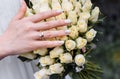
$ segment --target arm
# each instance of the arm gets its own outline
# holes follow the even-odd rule
[[[62,13],[62,11],[61,10],[55,11],[50,11],[44,12],[28,17],[24,17],[24,16],[26,12],[26,5],[24,1],[22,1],[22,5],[18,13],[11,21],[8,27],[5,32],[4,32],[2,36],[0,36],[0,59],[1,59],[9,55],[17,55],[27,52],[35,50],[41,48],[49,48],[53,47],[60,46],[65,43],[62,41],[50,41],[40,40],[40,30],[44,30],[44,37],[45,39],[52,38],[59,36],[69,35],[69,31],[68,30],[52,31],[46,31],[52,28],[58,27],[60,26],[64,26],[70,23],[72,21],[68,20],[60,20],[45,22],[39,22],[45,19],[53,17],[58,15]]]
[[[13,52],[11,51],[13,50],[9,50],[9,47],[5,45],[4,37],[2,36],[0,36],[0,60],[5,57],[9,55],[9,53]],[[6,39],[7,39],[7,38],[6,37]]]

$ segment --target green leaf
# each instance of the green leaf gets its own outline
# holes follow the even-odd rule
[[[76,64],[74,63],[70,63],[68,64],[64,64],[65,71],[62,76],[63,78],[71,72],[75,72],[75,70]]]
[[[73,73],[72,75],[72,79],[81,79],[78,73]]]
[[[54,74],[50,76],[50,79],[61,79],[61,76],[58,74]]]
[[[31,1],[29,0],[25,0],[26,3],[29,8],[32,8],[33,5]]]
[[[72,79],[101,79],[100,76],[102,73],[102,69],[97,65],[89,61],[87,61],[87,64],[86,62],[85,67],[81,72],[77,73],[73,73],[72,75]]]

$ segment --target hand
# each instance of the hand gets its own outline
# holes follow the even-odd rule
[[[0,38],[0,50],[3,50],[2,51],[2,52],[0,51],[0,53],[2,53],[3,52],[2,56],[3,55],[5,56],[12,55],[16,55],[27,52],[32,51],[39,48],[49,48],[53,47],[60,46],[65,43],[62,41],[50,41],[40,40],[40,31],[44,31],[44,37],[44,38],[48,39],[46,38],[52,38],[54,37],[68,35],[69,33],[69,31],[68,30],[52,31],[45,31],[46,30],[57,27],[62,26],[64,26],[70,23],[70,20],[59,20],[47,22],[39,22],[41,21],[48,18],[56,16],[62,13],[62,11],[58,10],[60,11],[50,11],[44,12],[28,17],[24,17],[24,16],[26,12],[26,5],[24,1],[22,1],[22,5],[17,15],[13,18],[8,27],[4,33]]]

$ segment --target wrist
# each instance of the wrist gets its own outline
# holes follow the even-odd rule
[[[4,36],[1,35],[0,38],[0,59],[4,58],[10,55],[12,51],[10,49],[9,45],[6,43],[9,41],[6,40],[4,40],[8,38],[6,38],[4,39]]]
[[[0,59],[2,59],[8,56],[8,52],[0,47]]]

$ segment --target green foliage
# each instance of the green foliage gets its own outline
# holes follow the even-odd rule
[[[99,47],[97,50],[95,50],[92,56],[91,60],[100,64],[101,64],[102,68],[104,72],[103,77],[102,75],[102,79],[120,79],[120,74],[119,76],[120,71],[119,66],[120,68],[120,41],[118,41],[114,42],[112,44],[112,42],[108,44],[107,42],[103,44],[100,46]]]
[[[76,72],[72,73],[71,77],[73,78],[71,79],[101,79],[99,76],[103,73],[102,69],[100,69],[102,68],[93,63],[88,61],[85,65],[85,67],[82,71],[81,69],[81,72],[77,73],[79,72]]]
[[[82,67],[80,72],[76,72],[75,69],[76,65],[73,63],[69,64],[69,66],[64,67],[66,68],[66,72],[65,70],[64,74],[59,75],[57,74],[52,75],[51,74],[50,79],[65,79],[65,76],[68,75],[72,78],[70,79],[102,79],[100,77],[103,72],[103,70],[101,69],[102,68],[97,65],[89,61],[88,60],[84,67],[82,71]]]
[[[50,76],[50,79],[61,79],[61,76],[57,74],[54,74]]]

